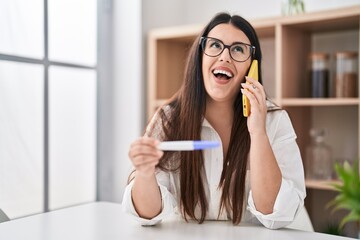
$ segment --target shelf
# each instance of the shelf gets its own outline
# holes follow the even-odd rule
[[[341,99],[333,98],[321,99],[305,98],[301,99],[297,98],[287,98],[282,100],[281,99],[281,103],[279,103],[275,101],[275,103],[284,107],[301,106],[352,106],[356,106],[360,104],[359,99],[355,98]],[[154,102],[157,107],[164,104],[168,99],[158,99]]]
[[[358,98],[320,98],[316,99],[312,98],[285,98],[281,100],[281,105],[284,106],[342,106],[340,105],[349,106],[353,105],[355,106],[360,104],[358,103],[360,103]]]
[[[318,12],[303,14],[292,16],[288,16],[281,19],[282,26],[287,26],[289,25],[308,32],[315,32],[334,31],[350,29],[359,28],[359,16],[360,6],[352,6],[354,7],[332,10],[324,12]]]
[[[149,36],[150,39],[154,39],[159,40],[163,39],[167,40],[169,39],[178,40],[183,41],[181,40],[187,41],[194,38],[194,36],[202,30],[203,26],[204,25],[188,25],[186,26],[182,26],[178,28],[170,27],[158,29],[154,29],[150,31]]]
[[[341,182],[337,180],[326,180],[328,181],[320,180],[307,180],[306,179],[305,184],[308,189],[326,190],[328,190],[335,191],[334,186],[333,188],[332,184],[340,184]]]
[[[157,99],[155,102],[155,106],[158,107],[166,103],[169,99]]]

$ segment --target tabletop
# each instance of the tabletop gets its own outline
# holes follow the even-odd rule
[[[332,235],[288,229],[269,230],[261,226],[242,224],[235,226],[229,221],[206,221],[202,224],[191,222],[187,223],[179,218],[166,220],[156,226],[146,227],[141,226],[130,216],[122,212],[120,204],[105,202],[94,202],[86,204],[22,218],[6,222],[0,224],[0,239],[13,240],[65,240],[114,240],[118,240],[122,239],[131,240],[143,239],[172,240],[183,240],[202,239],[211,240],[220,239],[224,240],[239,239],[253,239],[260,240],[264,239],[289,240],[305,239],[318,240],[339,240],[352,239]]]

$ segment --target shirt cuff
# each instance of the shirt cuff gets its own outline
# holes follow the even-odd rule
[[[248,205],[247,209],[267,228],[272,229],[277,229],[289,225],[294,219],[298,211],[303,205],[305,196],[296,190],[291,181],[289,181],[282,179],[281,185],[274,205],[272,213],[266,215],[256,210],[256,209],[252,195],[252,191],[249,192]]]
[[[176,202],[174,198],[171,193],[167,190],[167,188],[159,184],[159,188],[161,193],[162,201],[162,211],[158,215],[151,219],[149,219],[141,218],[136,211],[134,206],[133,203],[131,193],[134,182],[135,181],[133,181],[129,183],[129,184],[125,189],[125,190],[122,203],[122,210],[126,213],[127,213],[143,226],[150,226],[155,225],[161,222],[162,220],[175,212],[176,204]]]

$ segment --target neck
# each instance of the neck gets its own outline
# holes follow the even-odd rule
[[[226,157],[230,141],[232,125],[233,123],[233,104],[230,102],[218,102],[207,100],[207,103],[205,116],[208,121],[219,135],[221,139],[223,147],[223,158],[225,159]]]
[[[231,127],[232,126],[233,118],[233,103],[231,102],[217,102],[211,99],[208,99],[207,101],[205,117],[213,127],[219,126],[219,125],[223,126],[227,126]]]

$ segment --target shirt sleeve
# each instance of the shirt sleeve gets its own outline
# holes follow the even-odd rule
[[[157,178],[162,200],[162,210],[160,214],[151,219],[145,219],[140,217],[136,211],[132,201],[131,192],[133,185],[133,181],[129,183],[125,190],[122,203],[122,210],[126,213],[130,214],[137,222],[144,226],[155,225],[161,222],[163,219],[168,217],[175,213],[175,209],[177,208],[177,204],[175,199],[173,195],[169,191],[167,187],[160,182],[166,182],[165,178],[167,174],[162,172],[157,174]]]
[[[251,190],[249,191],[248,206],[248,210],[266,227],[272,229],[277,229],[289,225],[294,219],[304,204],[304,200],[306,195],[303,166],[299,149],[296,140],[296,136],[288,114],[284,111],[280,111],[280,117],[276,124],[274,137],[272,140],[272,148],[282,174],[282,182],[274,205],[273,212],[270,214],[265,215],[256,210]]]
[[[134,181],[130,182],[125,189],[124,196],[123,194],[122,208],[124,212],[130,214],[137,221],[143,226],[150,225],[155,225],[160,222],[165,218],[171,215],[176,211],[177,205],[176,201],[173,195],[170,191],[171,187],[170,180],[170,174],[165,172],[158,169],[156,173],[156,177],[160,191],[161,195],[162,203],[162,210],[160,214],[151,219],[145,219],[140,217],[136,211],[133,204],[131,192],[133,187]],[[164,137],[162,126],[162,121],[158,112],[154,116],[148,125],[145,132],[145,136],[153,137],[161,141]],[[169,107],[165,107],[164,111],[166,115],[169,111]]]

